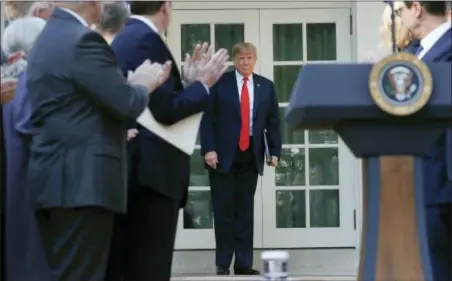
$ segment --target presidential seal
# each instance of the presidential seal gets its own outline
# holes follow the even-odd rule
[[[375,65],[371,71],[369,79],[369,87],[372,99],[380,109],[392,115],[399,116],[407,116],[415,113],[422,109],[429,101],[432,93],[432,75],[427,65],[412,54],[406,53],[400,53],[386,57]]]

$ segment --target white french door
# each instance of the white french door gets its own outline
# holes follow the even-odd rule
[[[296,78],[305,63],[324,63],[349,62],[351,55],[351,38],[349,32],[350,9],[306,9],[304,10],[264,10],[260,12],[260,42],[259,47],[261,54],[262,74],[275,82],[280,107],[283,149],[279,166],[275,168],[266,167],[262,182],[263,210],[263,247],[270,248],[349,247],[356,245],[356,236],[354,222],[354,192],[356,173],[356,160],[344,143],[333,131],[293,131],[285,125],[284,114]]]
[[[203,11],[197,10],[174,10],[172,17],[172,22],[169,28],[167,40],[176,61],[182,64],[186,53],[191,53],[194,45],[200,42],[208,42],[214,45],[215,49],[226,48],[230,52],[236,43],[247,41],[259,46],[258,19],[258,10],[207,10]],[[215,249],[215,241],[213,229],[213,219],[208,176],[198,149],[191,158],[191,174],[188,203],[186,208],[181,212],[179,221],[175,249]],[[255,246],[259,247],[262,242],[262,202],[259,187],[256,193],[255,214]],[[256,64],[256,71],[259,72],[260,65]],[[262,185],[259,180],[258,186]]]
[[[284,114],[296,77],[304,64],[311,63],[351,62],[351,36],[349,32],[350,9],[286,9],[282,10],[268,9],[253,9],[251,10],[173,10],[173,20],[168,32],[167,41],[177,62],[181,63],[186,53],[191,51],[196,43],[205,41],[215,45],[215,49],[225,48],[231,51],[233,45],[245,41],[253,43],[258,48],[258,59],[255,72],[274,81],[280,106],[283,147],[280,165],[276,168],[265,167],[264,176],[259,178],[255,199],[254,240],[254,248],[293,248],[354,247],[357,241],[354,221],[355,201],[354,192],[361,176],[358,162],[338,136],[333,131],[292,131],[285,125]],[[176,249],[215,249],[215,244],[209,182],[199,150],[191,157],[191,173],[188,204],[185,210],[181,211],[176,240]]]

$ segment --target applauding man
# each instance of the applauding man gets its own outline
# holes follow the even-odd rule
[[[185,205],[189,181],[189,156],[145,129],[134,124],[136,131],[129,137],[134,137],[129,143],[129,182],[128,211],[126,215],[118,218],[115,222],[115,230],[106,280],[141,280],[170,281],[172,259],[179,209]],[[125,76],[129,70],[133,70],[145,59],[161,63],[170,61],[173,65],[169,79],[153,93],[149,103],[149,108],[156,120],[164,125],[171,125],[190,116],[203,111],[208,103],[210,87],[214,85],[226,69],[225,63],[228,59],[226,50],[220,50],[216,53],[206,44],[196,46],[192,56],[187,56],[182,78],[177,68],[172,55],[161,36],[170,23],[172,7],[170,1],[132,1],[130,5],[132,15],[125,27],[115,38],[112,45],[121,68]]]
[[[129,76],[128,82],[121,74],[111,48],[99,34],[88,27],[99,22],[103,4],[99,1],[82,1],[72,2],[60,1],[43,31],[36,41],[29,55],[26,81],[30,106],[30,119],[33,134],[31,144],[27,178],[35,207],[38,225],[48,262],[53,275],[51,280],[104,280],[105,271],[112,234],[114,214],[126,212],[126,121],[137,118],[146,107],[150,99],[149,94],[167,78],[171,70],[170,65],[151,64],[148,60],[143,63]]]

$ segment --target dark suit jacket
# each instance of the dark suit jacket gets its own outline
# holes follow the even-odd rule
[[[218,156],[219,166],[217,169],[222,172],[228,172],[233,162],[237,149],[240,135],[241,125],[240,103],[235,70],[222,75],[223,76],[211,90],[210,106],[204,115],[201,125],[201,151],[203,155],[208,152],[215,151]],[[280,157],[282,144],[281,139],[279,108],[273,82],[262,76],[253,73],[254,91],[254,98],[252,132],[256,167],[261,175],[263,172],[265,149],[263,135],[264,130],[267,129],[267,136],[270,153],[273,156]]]
[[[27,86],[29,93],[31,115],[30,119],[34,130],[29,165],[29,181],[33,200],[37,208],[98,206],[117,212],[126,212],[126,130],[125,121],[139,116],[148,102],[149,98],[146,87],[129,85],[118,68],[114,54],[109,46],[100,35],[81,24],[76,18],[57,7],[29,54],[27,74]]]
[[[203,111],[207,104],[209,95],[206,88],[199,82],[195,82],[184,89],[177,66],[170,51],[161,37],[142,21],[133,18],[128,20],[126,27],[115,37],[112,46],[124,75],[130,70],[135,70],[145,59],[149,59],[153,62],[163,63],[169,59],[173,63],[171,75],[163,85],[151,94],[149,108],[156,120],[164,125],[171,125],[192,115]],[[132,189],[138,185],[141,187],[150,188],[166,196],[179,200],[185,197],[189,183],[189,173],[190,157],[181,151],[142,127],[138,126],[139,134],[137,138],[131,142],[129,151],[131,163],[131,171]],[[182,200],[182,205],[186,203]]]
[[[444,136],[441,137],[429,153],[423,157],[424,163],[424,177],[425,181],[424,185],[425,191],[425,203],[428,205],[435,205],[447,203],[452,204],[452,130],[447,130]],[[438,62],[451,62],[452,56],[452,31],[450,28],[422,58],[423,61]],[[412,53],[416,53],[416,48],[413,47],[406,50]],[[416,41],[412,44],[415,45]]]
[[[6,55],[0,47],[1,60],[1,64],[7,63],[8,60]]]

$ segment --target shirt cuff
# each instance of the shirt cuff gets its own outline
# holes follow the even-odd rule
[[[202,83],[202,84],[206,90],[209,95],[210,95],[210,89],[206,84]]]

